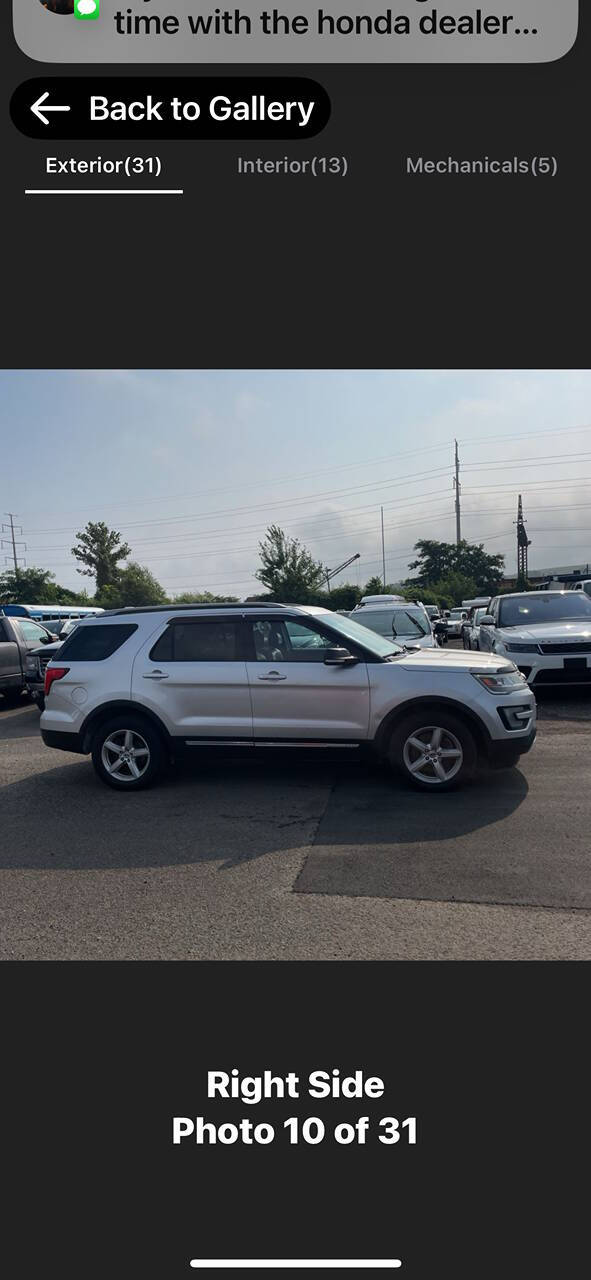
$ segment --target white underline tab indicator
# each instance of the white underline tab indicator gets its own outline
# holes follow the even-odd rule
[[[184,195],[184,189],[163,189],[159,188],[149,189],[130,188],[114,189],[101,188],[97,189],[84,188],[80,189],[53,188],[45,189],[37,189],[25,188],[25,195],[41,196],[48,195],[84,196],[113,195],[127,196],[132,195],[148,195],[180,196]]]
[[[292,1269],[394,1269],[402,1267],[402,1261],[398,1259],[356,1259],[352,1260],[340,1259],[248,1259],[244,1260],[232,1259],[191,1259],[190,1266],[195,1269],[269,1269],[273,1268]]]

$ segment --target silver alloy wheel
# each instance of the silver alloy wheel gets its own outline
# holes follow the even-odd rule
[[[136,730],[117,730],[109,735],[103,744],[101,751],[101,759],[103,766],[110,777],[123,782],[141,778],[145,774],[150,762],[150,751],[147,742]]]
[[[404,763],[410,774],[426,784],[437,785],[448,782],[454,778],[462,767],[463,759],[463,749],[457,737],[448,729],[436,726],[425,726],[413,732],[405,742],[403,750]]]

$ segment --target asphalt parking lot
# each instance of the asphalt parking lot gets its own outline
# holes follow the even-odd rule
[[[438,796],[419,795],[371,764],[353,761],[208,759],[185,766],[152,791],[128,796],[113,793],[97,780],[88,759],[45,749],[39,735],[37,709],[30,704],[0,710],[0,772],[2,803],[0,954],[4,959],[348,959],[591,958],[591,794],[588,759],[591,697],[569,690],[567,695],[544,695],[536,746],[517,769],[480,776],[464,791]]]

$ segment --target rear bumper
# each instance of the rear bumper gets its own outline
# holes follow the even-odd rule
[[[493,767],[510,767],[521,755],[530,751],[534,744],[536,737],[536,727],[535,724],[528,734],[522,737],[509,738],[500,740],[489,739],[487,746],[487,761]]]
[[[84,754],[88,754],[84,749],[82,735],[77,733],[67,733],[62,731],[58,731],[41,729],[41,736],[45,745],[52,748],[74,753]]]

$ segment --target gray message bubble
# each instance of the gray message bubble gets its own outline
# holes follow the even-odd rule
[[[99,16],[91,21],[86,0],[82,6],[84,19],[52,11],[39,0],[13,0],[13,17],[16,42],[27,55],[37,61],[55,63],[347,63],[532,63],[558,60],[572,48],[578,32],[579,0],[490,0],[480,5],[464,0],[445,0],[438,5],[429,0],[391,0],[390,6],[377,0],[326,0],[320,4],[291,0],[265,5],[265,0],[246,0],[231,9],[202,0],[100,0]]]

